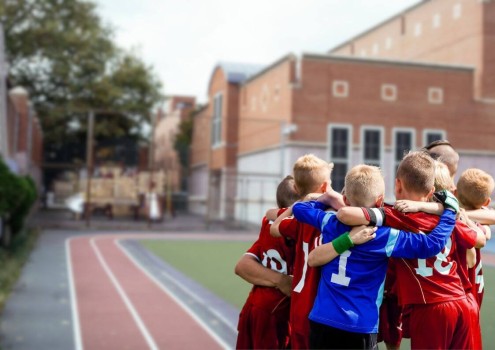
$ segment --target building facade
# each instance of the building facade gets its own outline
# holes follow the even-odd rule
[[[191,163],[191,196],[210,198],[205,204],[210,217],[227,218],[231,215],[238,220],[258,223],[266,209],[275,205],[275,188],[282,177],[290,173],[293,162],[303,154],[312,153],[335,164],[331,182],[336,190],[342,189],[345,173],[354,165],[364,163],[380,166],[385,176],[387,200],[393,200],[393,187],[396,168],[405,151],[418,149],[436,139],[448,139],[460,154],[459,173],[469,167],[477,167],[495,175],[495,1],[457,0],[453,1],[431,0],[421,2],[364,33],[323,54],[288,55],[236,82],[229,82],[229,70],[221,66],[214,68],[209,89],[209,106],[200,118],[196,118],[192,149],[196,151]],[[198,191],[203,187],[210,189],[206,193]],[[218,114],[219,95],[222,113]],[[205,139],[204,134],[210,134],[210,140]]]

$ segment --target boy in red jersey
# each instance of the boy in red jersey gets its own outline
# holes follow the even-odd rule
[[[270,232],[275,236],[281,236],[292,239],[295,243],[295,254],[293,274],[293,290],[291,296],[291,310],[290,314],[291,332],[291,348],[296,349],[309,349],[309,334],[310,333],[308,316],[313,304],[320,276],[318,268],[309,267],[307,263],[309,252],[320,243],[320,231],[312,226],[301,223],[292,217],[292,212],[289,208],[277,218],[271,227]],[[300,157],[295,163],[293,169],[294,178],[298,192],[303,197],[310,193],[331,193],[325,195],[330,197],[334,196],[333,205],[336,209],[343,205],[342,197],[330,188],[330,176],[333,165],[311,154]]]
[[[477,232],[477,235],[467,240],[460,236],[458,230],[454,230],[452,238],[456,243],[457,248],[453,257],[457,264],[457,271],[460,278],[470,306],[471,324],[471,334],[473,338],[473,349],[481,349],[482,345],[481,330],[479,316],[479,307],[473,294],[473,289],[474,285],[470,280],[468,267],[471,269],[476,262],[476,253],[475,249],[481,248],[486,242],[483,229],[476,226],[463,212],[460,219]],[[413,211],[423,211],[435,214],[439,214],[444,209],[437,203],[415,202],[404,200],[396,201],[396,208],[402,211],[412,212]],[[452,191],[455,187],[446,165],[440,162],[436,161],[435,182],[435,190],[438,191],[444,189]]]
[[[490,203],[495,184],[492,176],[480,169],[471,168],[463,172],[460,177],[457,184],[457,196],[462,207],[467,211],[471,219],[472,217],[470,211],[476,211],[487,207]],[[476,249],[476,261],[475,266],[470,269],[470,279],[474,286],[473,293],[477,302],[480,307],[483,299],[484,287],[480,249]],[[495,224],[495,212],[491,210],[482,210],[489,215],[488,218],[479,218],[482,224]],[[487,230],[486,238],[491,239],[491,231]]]
[[[456,248],[456,240],[449,239],[445,249],[435,257],[424,259],[395,259],[393,265],[398,283],[394,284],[388,273],[386,289],[395,287],[400,305],[410,308],[410,329],[411,345],[412,349],[441,348],[469,349],[473,347],[473,341],[470,332],[471,321],[468,302],[457,271],[457,264],[454,259]],[[434,190],[434,176],[435,166],[432,158],[424,152],[409,152],[398,167],[395,185],[395,195],[398,200],[407,199],[424,202],[429,200]],[[428,232],[437,224],[438,217],[423,213],[403,214],[391,208],[384,208],[384,210],[363,208],[361,213],[355,208],[343,208],[338,217],[343,222],[349,224],[369,224],[377,223],[405,230]],[[477,236],[475,232],[459,221],[456,225],[460,239],[475,241]],[[393,346],[399,346],[401,334],[398,334],[398,338]],[[361,220],[353,220],[357,212]],[[362,221],[363,211],[367,219]]]
[[[239,316],[238,328],[237,349],[284,349],[288,347],[290,336],[289,320],[290,296],[292,281],[292,272],[293,248],[288,246],[283,238],[275,238],[270,235],[271,222],[264,216],[258,239],[253,245],[241,258],[235,268],[235,273],[248,282],[254,285]],[[279,208],[286,208],[293,204],[299,197],[294,187],[294,181],[292,176],[288,176],[277,186],[277,204]]]

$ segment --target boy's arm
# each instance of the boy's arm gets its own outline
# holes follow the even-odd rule
[[[484,225],[495,225],[495,210],[487,208],[488,209],[481,209],[465,211],[470,219]]]
[[[292,276],[283,274],[263,266],[257,259],[257,258],[250,254],[244,254],[235,266],[235,273],[244,280],[254,285],[270,287],[275,287],[285,294],[290,296],[292,281]]]
[[[268,209],[265,216],[270,221],[275,221],[277,218],[278,212],[281,210],[278,208],[271,208],[273,209]]]
[[[445,246],[455,226],[456,218],[456,212],[448,209],[446,209],[440,218],[439,222],[435,229],[428,234],[421,234],[390,229],[390,235],[387,246],[394,247],[390,250],[387,249],[387,255],[392,257],[409,258],[409,259],[416,258],[424,259],[438,254]]]
[[[405,213],[412,212],[419,212],[419,211],[423,212],[437,215],[441,215],[444,209],[442,204],[437,202],[424,202],[408,200],[399,200],[395,202],[394,207],[397,210]]]
[[[282,237],[282,235],[280,232],[279,228],[282,221],[283,220],[291,216],[292,216],[293,211],[293,207],[292,206],[288,208],[284,211],[284,212],[280,214],[272,224],[270,228],[270,232],[271,236],[276,237]]]
[[[348,233],[343,234],[331,242],[318,246],[309,253],[308,260],[308,265],[311,267],[321,266],[331,261],[352,246],[364,243],[372,239],[376,236],[376,227],[356,226]]]
[[[352,207],[346,206],[348,207],[343,207],[338,210],[337,215],[337,219],[341,222],[347,225],[353,226],[362,225],[369,225],[370,221],[364,213],[363,208],[359,207]]]
[[[487,240],[485,231],[481,226],[479,227],[476,223],[469,219],[469,218],[465,210],[461,209],[459,215],[459,220],[465,224],[467,225],[467,227],[476,233],[476,239],[474,245],[475,248],[483,248],[486,244],[486,240]]]

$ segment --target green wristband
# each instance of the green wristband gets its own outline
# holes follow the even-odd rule
[[[334,248],[338,254],[341,254],[346,251],[350,248],[354,246],[354,245],[349,235],[349,232],[347,232],[334,239],[332,242]]]

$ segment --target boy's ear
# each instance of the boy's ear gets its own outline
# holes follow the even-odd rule
[[[382,207],[384,203],[384,196],[383,194],[379,196],[378,196],[375,203],[375,206],[378,208]]]
[[[401,193],[402,191],[402,185],[400,179],[396,178],[395,181],[395,191],[396,195],[397,193]]]
[[[345,194],[343,194],[343,200],[346,206],[350,206],[350,203]]]
[[[432,187],[427,195],[427,199],[430,200],[432,198],[433,194],[435,191],[435,187]]]
[[[488,207],[491,202],[491,198],[490,197],[488,198],[487,199],[484,203],[483,206]]]
[[[320,189],[321,193],[325,193],[327,191],[328,183],[329,182],[325,182],[321,185]]]

